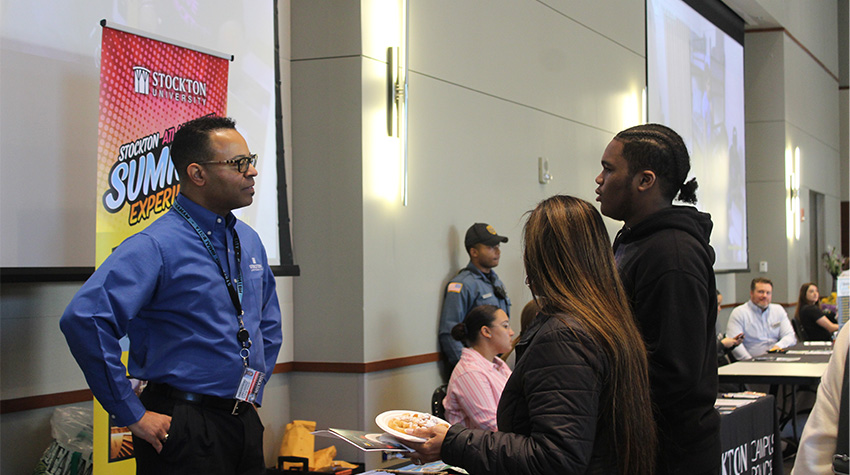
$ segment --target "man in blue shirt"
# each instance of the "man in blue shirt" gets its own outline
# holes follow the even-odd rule
[[[727,334],[733,334],[744,333],[743,343],[731,352],[738,361],[762,355],[768,352],[785,349],[797,343],[796,334],[784,308],[780,305],[771,303],[772,299],[772,280],[762,277],[756,277],[751,281],[750,300],[734,309],[727,323]]]
[[[262,384],[272,374],[282,340],[280,314],[274,279],[258,234],[230,212],[253,203],[256,158],[230,118],[204,117],[186,123],[176,133],[170,152],[182,186],[173,208],[147,228],[121,243],[74,296],[59,323],[92,391],[117,426],[127,426],[133,434],[137,473],[168,474],[263,474],[265,470],[262,440],[263,426],[254,407],[262,402]],[[130,343],[127,369],[121,362],[120,339],[126,335]],[[126,374],[149,383],[139,397],[135,394]]]
[[[469,311],[479,305],[488,304],[497,306],[510,315],[510,302],[503,284],[496,273],[492,269],[498,265],[500,257],[500,244],[508,241],[507,237],[499,236],[493,227],[484,223],[475,223],[467,231],[464,243],[470,258],[468,265],[457,274],[447,285],[441,316],[439,335],[441,349],[447,359],[450,373],[461,357],[463,344],[452,338],[451,331],[454,326],[462,322]]]

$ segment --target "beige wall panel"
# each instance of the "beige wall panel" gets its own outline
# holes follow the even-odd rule
[[[580,1],[570,0],[544,0],[543,3],[572,20],[608,38],[641,55],[645,55],[645,0],[602,0],[598,1],[584,0]]]
[[[634,52],[643,50],[642,45],[634,45],[629,49],[539,3],[529,2],[501,2],[498,9],[482,2],[430,2],[412,4],[410,35],[410,68],[414,73],[428,76],[503,99],[533,107],[554,115],[605,130],[615,132],[623,128],[622,111],[627,110],[633,124],[639,115],[641,92],[645,85],[645,57]]]
[[[361,429],[369,422],[363,413],[364,375],[360,374],[330,373],[305,373],[297,372],[291,373],[289,382],[290,400],[292,406],[290,417],[297,420],[308,420],[317,422],[317,428],[326,429],[330,427],[338,428]]]
[[[785,115],[784,102],[783,41],[785,35],[781,32],[757,32],[745,34],[745,113],[747,123],[758,121],[770,121],[783,120]],[[750,135],[748,130],[747,141]]]
[[[836,151],[840,141],[838,114],[839,106],[838,82],[821,67],[803,50],[786,36],[784,41],[785,63],[785,99],[786,120],[791,124],[805,131]]]
[[[4,284],[0,288],[2,299],[0,303],[0,320],[5,324],[6,320],[14,318],[23,318],[53,316],[61,316],[71,299],[82,286],[82,282],[70,282],[68,283]]]
[[[279,301],[281,312],[281,329],[283,337],[282,344],[278,357],[277,362],[286,362],[293,361],[294,357],[293,334],[293,319],[294,311],[293,286],[295,278],[291,277],[276,277],[276,289]],[[298,259],[295,264],[299,264]]]
[[[775,302],[786,302],[789,297],[787,292],[788,258],[788,242],[786,236],[785,192],[783,182],[748,182],[748,219],[750,272],[737,274],[736,292],[740,299],[749,294],[749,283],[755,276],[765,276],[774,280],[774,294],[773,298]],[[758,272],[759,261],[768,261],[768,272],[763,274]]]
[[[45,316],[43,317],[3,318],[0,339],[4,353],[0,365],[3,377],[0,386],[2,398],[6,399],[88,388],[82,373],[72,356],[59,327],[59,316]]]
[[[80,288],[81,283],[54,283],[50,284],[3,284],[0,293],[0,346],[4,350],[0,362],[0,398],[8,399],[88,388],[81,371],[71,355],[59,326],[59,318],[76,291]]]
[[[746,122],[746,173],[747,183],[756,182],[775,182],[784,183],[785,177],[785,123],[781,121],[773,121],[769,122]],[[752,207],[748,204],[748,209],[752,211]],[[750,220],[752,224],[758,225],[758,221],[754,223]]]
[[[795,239],[787,240],[788,257],[787,274],[783,280],[776,276],[774,282],[775,290],[775,294],[780,292],[780,288],[785,287],[787,297],[780,301],[788,303],[796,302],[800,286],[804,283],[812,280],[811,274],[809,246],[810,246],[810,234],[807,227],[808,223],[804,221],[800,222],[801,227],[801,235],[799,240]],[[806,206],[808,200],[801,199],[801,206]],[[779,301],[775,296],[773,301]],[[802,191],[807,195],[807,191]]]
[[[826,196],[824,200],[824,204],[826,220],[824,227],[825,235],[826,237],[825,242],[827,246],[831,246],[840,249],[840,226],[841,228],[840,217],[841,201],[831,196]],[[820,260],[820,255],[816,257]]]
[[[301,361],[362,361],[362,276],[363,262],[361,241],[363,233],[361,214],[361,145],[360,120],[361,100],[360,81],[361,59],[356,57],[314,61],[300,61],[292,63],[293,99],[293,218],[299,225],[293,228],[294,251],[302,273],[294,281],[294,308],[293,323],[295,359]]]
[[[831,147],[792,124],[787,125],[787,143],[793,148],[800,147],[800,182],[801,188],[807,188],[837,198],[840,190],[839,153],[837,149]]]
[[[793,1],[783,0],[757,0],[785,29],[799,41],[835,74],[838,74],[837,24],[836,20],[838,9],[838,0]]]
[[[360,2],[354,1],[322,0],[291,0],[290,23],[292,39],[291,48],[291,56],[294,61],[311,58],[326,58],[361,55],[361,39]]]

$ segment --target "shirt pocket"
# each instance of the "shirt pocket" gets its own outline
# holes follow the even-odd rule
[[[244,284],[242,304],[244,313],[247,315],[257,313],[261,313],[263,301],[264,283],[263,276],[265,272],[249,272],[244,275]]]

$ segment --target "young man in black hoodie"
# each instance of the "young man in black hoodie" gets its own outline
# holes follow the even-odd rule
[[[688,152],[680,136],[668,127],[656,124],[646,124],[627,129],[617,134],[607,147],[602,157],[602,172],[595,178],[602,215],[625,222],[613,243],[617,266],[647,348],[649,359],[649,372],[654,413],[659,429],[659,451],[657,455],[657,474],[715,474],[720,472],[721,455],[719,433],[720,418],[714,407],[717,391],[716,335],[714,331],[717,314],[715,277],[712,267],[716,256],[708,241],[713,224],[709,215],[689,206],[673,206],[673,198],[695,204],[696,179],[684,183],[690,168]]]

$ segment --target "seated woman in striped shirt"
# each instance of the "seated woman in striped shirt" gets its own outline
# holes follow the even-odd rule
[[[511,371],[505,362],[497,356],[511,349],[511,340],[514,333],[509,324],[508,314],[495,305],[481,305],[474,308],[468,313],[463,322],[456,325],[452,330],[452,338],[465,343],[460,360],[452,372],[444,402],[446,419],[452,424],[460,424],[468,428],[496,430],[496,411],[500,397]]]

